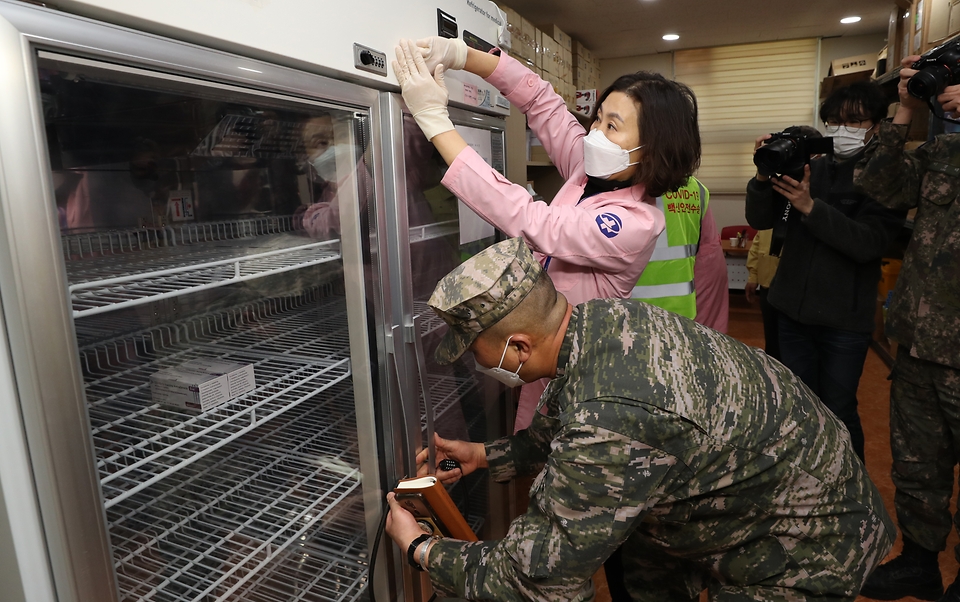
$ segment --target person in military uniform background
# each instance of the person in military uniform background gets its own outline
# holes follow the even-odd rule
[[[408,548],[423,533],[414,518],[388,493],[387,532],[416,565],[420,560],[440,596],[490,600],[568,600],[574,598],[607,557],[622,544],[627,589],[634,600],[644,602],[696,601],[704,588],[714,601],[854,600],[865,577],[892,547],[893,526],[842,425],[791,372],[759,351],[692,321],[637,300],[596,299],[573,307],[558,292],[522,240],[517,237],[491,246],[445,276],[428,302],[450,326],[435,354],[445,364],[472,350],[480,369],[513,386],[539,378],[552,378],[540,402],[547,407],[524,432],[486,444],[437,439],[437,460],[454,459],[461,467],[437,473],[444,483],[486,467],[497,482],[540,471],[531,488],[528,510],[513,521],[505,538],[498,541],[418,540],[411,555]]]
[[[865,585],[863,594],[879,600],[894,600],[911,595],[924,600],[960,601],[960,579],[954,581],[945,594],[937,556],[945,547],[950,528],[950,501],[954,488],[954,472],[960,452],[960,231],[960,134],[943,134],[913,151],[904,152],[909,125],[917,111],[926,111],[926,102],[909,95],[905,85],[916,72],[910,67],[919,57],[904,58],[899,88],[900,105],[891,123],[881,123],[877,144],[869,148],[855,175],[855,182],[885,206],[901,209],[917,208],[914,229],[887,315],[886,334],[899,343],[892,375],[890,414],[893,481],[896,487],[895,508],[904,543],[901,556],[878,568]],[[937,98],[944,111],[960,115],[960,85],[947,87]],[[960,526],[960,513],[953,519]],[[960,560],[960,546],[954,552]]]

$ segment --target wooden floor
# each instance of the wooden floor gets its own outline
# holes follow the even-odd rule
[[[893,503],[894,489],[890,476],[891,460],[889,441],[889,368],[872,349],[868,354],[858,392],[859,410],[865,436],[866,466],[871,477],[882,494],[887,510],[896,520]],[[747,304],[741,293],[731,293],[729,335],[751,346],[763,348],[763,327],[758,307]],[[940,563],[945,585],[952,583],[960,566],[954,556],[953,549],[958,543],[957,533],[954,529],[947,541],[947,549],[940,554]],[[610,597],[601,570],[595,578],[596,595],[595,602],[610,602]],[[899,554],[902,544],[898,533],[898,539],[888,558],[892,558]],[[911,597],[901,599],[906,602],[917,602],[916,598]],[[858,597],[858,601],[869,601],[864,597]],[[701,600],[707,600],[705,593]],[[954,504],[957,496],[955,491]]]

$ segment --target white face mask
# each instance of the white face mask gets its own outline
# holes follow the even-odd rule
[[[828,137],[833,137],[834,153],[835,157],[839,159],[846,159],[851,157],[858,153],[865,145],[865,137],[870,128],[856,128],[852,130],[843,126],[837,125],[835,126],[826,126],[825,130]]]
[[[323,179],[329,182],[336,182],[336,145],[331,145],[324,151],[312,159],[311,163],[319,176]]]
[[[608,139],[600,129],[592,129],[584,139],[584,167],[587,175],[600,178],[605,178],[620,172],[637,163],[629,163],[629,153],[642,148],[643,144],[628,151]]]
[[[477,371],[487,375],[499,381],[508,387],[513,388],[528,384],[520,378],[518,374],[519,370],[522,369],[523,363],[519,366],[516,373],[507,371],[501,367],[512,336],[507,339],[498,367],[494,368],[486,368],[482,366],[475,360],[475,368]]]

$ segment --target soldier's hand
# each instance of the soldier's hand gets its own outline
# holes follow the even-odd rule
[[[474,443],[456,440],[446,440],[434,432],[434,438],[436,449],[436,459],[438,463],[446,458],[458,462],[460,467],[449,471],[437,470],[436,476],[444,484],[454,483],[462,477],[476,470],[487,467],[485,449],[483,443]],[[422,476],[428,474],[429,468],[426,464],[428,456],[428,450],[424,449],[417,455],[418,475]]]
[[[424,533],[416,519],[410,512],[403,508],[397,500],[394,492],[387,493],[387,501],[389,508],[389,512],[385,526],[386,533],[390,536],[402,551],[406,552],[411,542],[419,536]]]
[[[937,99],[945,113],[953,113],[955,120],[960,112],[960,85],[955,85],[946,87],[943,93],[938,96]]]
[[[918,72],[911,67],[920,58],[919,55],[912,55],[904,58],[901,62],[901,70],[899,74],[900,79],[898,87],[898,92],[900,100],[900,108],[907,111],[922,109],[926,106],[926,100],[917,99],[908,93],[907,88],[907,82]]]

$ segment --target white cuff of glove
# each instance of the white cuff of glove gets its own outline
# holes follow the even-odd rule
[[[431,107],[414,114],[414,118],[428,140],[432,140],[436,136],[447,131],[454,130],[454,126],[451,121],[446,107]]]
[[[460,39],[454,39],[454,46],[456,50],[456,56],[455,60],[451,61],[451,65],[445,66],[450,69],[460,70],[464,69],[466,63],[468,48],[465,42]]]

